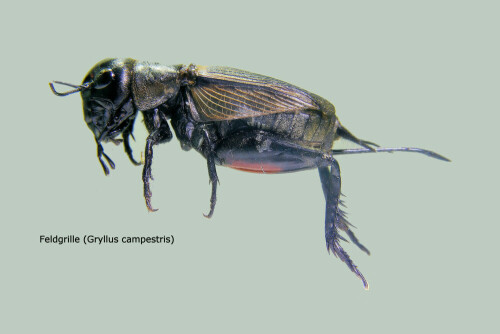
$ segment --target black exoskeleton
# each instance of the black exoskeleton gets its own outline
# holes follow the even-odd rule
[[[85,121],[94,134],[97,145],[97,155],[105,174],[109,174],[109,166],[115,168],[114,162],[104,153],[101,143],[110,141],[117,143],[123,142],[125,151],[133,164],[140,164],[134,159],[129,142],[137,113],[141,110],[148,133],[143,171],[144,195],[147,207],[152,212],[150,181],[154,146],[170,141],[173,137],[169,125],[169,121],[184,150],[194,149],[206,158],[209,177],[212,187],[209,212],[204,216],[211,217],[214,211],[218,181],[216,165],[226,166],[247,172],[264,173],[282,173],[314,168],[318,169],[326,202],[325,233],[327,249],[341,259],[363,281],[364,287],[369,288],[366,281],[340,244],[341,237],[338,231],[344,231],[353,243],[368,254],[368,250],[360,243],[352,231],[343,211],[339,208],[341,189],[340,169],[334,155],[402,151],[418,152],[437,159],[448,161],[445,157],[430,151],[417,148],[380,148],[373,143],[355,138],[337,119],[334,106],[326,100],[310,92],[276,79],[228,67],[217,67],[174,65],[167,66],[128,59],[105,59],[94,66],[79,86],[55,81],[50,84],[52,91],[60,96],[81,92]],[[334,144],[341,137],[360,146],[355,149],[334,149]],[[62,93],[54,90],[54,83],[70,86],[75,89]],[[122,139],[117,138],[121,133]]]

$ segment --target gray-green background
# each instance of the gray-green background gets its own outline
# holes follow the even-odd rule
[[[493,331],[498,315],[498,158],[499,86],[498,7],[495,1],[280,1],[212,2],[206,1],[62,2],[32,1],[2,5],[1,122],[2,159],[1,168],[1,333],[154,333],[159,332],[192,333],[319,333],[412,333],[433,332],[462,333]],[[196,152],[182,152],[176,140],[155,149],[153,203],[161,210],[149,215],[142,199],[141,169],[131,165],[120,147],[104,146],[118,168],[106,178],[96,158],[93,138],[83,121],[79,95],[56,98],[46,85],[51,79],[77,83],[96,62],[105,57],[130,57],[167,64],[186,63],[232,66],[276,77],[317,93],[333,102],[343,124],[358,136],[385,146],[416,146],[434,150],[454,160],[450,164],[410,153],[339,157],[350,221],[357,226],[357,236],[373,253],[367,256],[350,244],[346,248],[372,286],[368,293],[342,262],[326,252],[324,238],[324,199],[316,171],[275,176],[249,174],[218,167],[220,182],[216,212],[210,221],[201,216],[208,210],[209,188],[205,161]],[[144,245],[40,245],[40,234],[134,236],[174,234],[174,246]],[[135,152],[139,157],[147,131],[137,122]]]

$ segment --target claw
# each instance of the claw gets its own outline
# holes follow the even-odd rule
[[[145,199],[147,207],[149,212],[155,212],[159,210],[154,208],[153,208],[151,204],[151,199],[150,197]]]
[[[212,183],[212,190],[210,202],[210,210],[208,214],[204,214],[202,215],[206,218],[211,218],[214,212],[215,207],[216,203],[216,195],[217,185],[219,182],[217,177],[214,181],[211,180],[208,182]]]
[[[146,205],[148,209],[149,212],[153,212],[158,211],[158,209],[154,209],[151,204],[151,199],[152,195],[149,184],[149,181],[147,181],[144,185],[144,194]]]

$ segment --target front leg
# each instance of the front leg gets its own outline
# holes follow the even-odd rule
[[[151,200],[152,194],[149,181],[153,179],[151,173],[151,169],[153,157],[153,146],[158,144],[167,142],[172,139],[172,134],[168,125],[168,121],[157,108],[143,112],[144,116],[144,120],[146,127],[150,133],[146,141],[145,156],[145,161],[143,170],[144,196],[148,210],[151,212],[158,211],[151,206]]]

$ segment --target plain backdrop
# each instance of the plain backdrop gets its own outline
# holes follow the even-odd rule
[[[1,186],[1,333],[49,332],[54,333],[285,333],[436,333],[494,332],[497,328],[498,304],[498,165],[499,83],[498,4],[494,1],[244,1],[160,1],[85,1],[32,1],[1,4],[1,139],[2,143]],[[345,247],[371,285],[368,292],[342,262],[326,252],[324,237],[324,199],[316,170],[282,175],[254,175],[219,167],[218,203],[212,220],[201,216],[208,211],[210,191],[205,160],[195,152],[183,152],[176,140],[156,148],[153,166],[153,205],[161,210],[148,214],[142,196],[141,169],[130,164],[121,147],[104,146],[118,167],[106,178],[96,157],[95,141],[82,119],[81,98],[76,94],[61,99],[49,92],[48,81],[59,80],[78,84],[95,63],[106,57],[128,57],[168,64],[228,65],[285,80],[332,101],[343,124],[356,135],[386,147],[413,146],[431,149],[452,159],[450,164],[415,154],[398,153],[339,157],[346,207],[359,239],[373,252],[369,257],[349,243]],[[49,245],[38,242],[41,235],[175,236],[174,245]],[[139,119],[133,147],[137,159],[142,153],[147,133]]]

